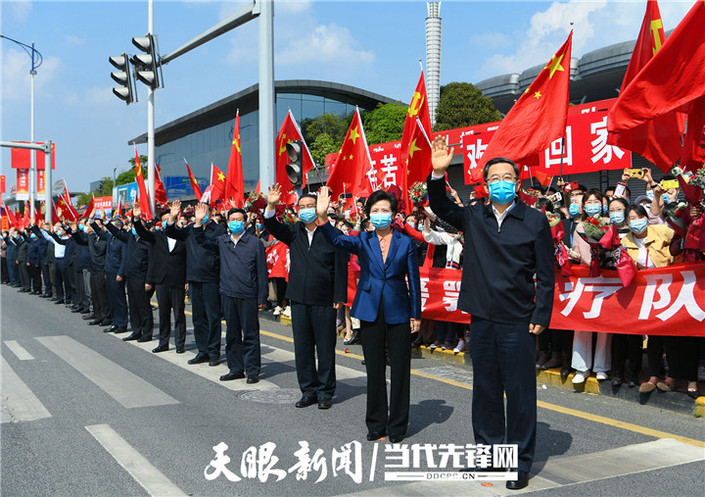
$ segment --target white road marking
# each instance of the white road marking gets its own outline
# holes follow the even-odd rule
[[[31,360],[36,359],[15,340],[5,340],[4,342],[7,347],[21,360]]]
[[[151,495],[164,496],[183,496],[187,495],[157,469],[141,454],[136,450],[115,431],[108,424],[85,426],[87,430],[105,449],[130,475],[136,481]]]
[[[70,337],[62,335],[63,336],[36,337],[37,340],[126,408],[146,407],[175,404],[180,402],[173,398],[146,381],[86,346]]]
[[[24,382],[20,378],[6,361],[3,357],[0,369],[2,376],[2,397],[1,401],[2,413],[2,423],[11,422],[31,421],[44,418],[51,417],[50,413]]]

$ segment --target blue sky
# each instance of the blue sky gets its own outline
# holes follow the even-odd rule
[[[57,167],[53,178],[65,177],[72,191],[86,191],[90,182],[130,167],[127,162],[134,152],[126,141],[146,131],[146,88],[139,84],[140,103],[128,106],[112,95],[108,56],[136,52],[130,40],[147,32],[147,1],[0,1],[1,33],[29,44],[33,41],[45,59],[36,76],[35,137],[56,141]],[[324,79],[349,84],[408,102],[419,75],[418,59],[425,59],[424,24],[427,4],[422,1],[280,1],[275,4],[275,79]],[[637,36],[646,1],[583,1],[576,0],[558,2],[442,1],[443,34],[441,84],[457,81],[475,82],[505,73],[520,71],[549,59],[567,37],[571,21],[575,23],[573,57]],[[257,21],[253,21],[179,58],[164,67],[165,88],[156,92],[156,126],[163,124],[258,82]],[[155,1],[155,29],[163,55],[242,8],[246,2]],[[29,140],[29,57],[11,42],[1,40],[1,140]],[[695,0],[659,2],[666,30],[674,28]],[[3,148],[0,160],[9,188],[15,181],[8,150]]]

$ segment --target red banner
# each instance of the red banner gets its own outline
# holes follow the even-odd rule
[[[269,278],[285,278],[288,282],[290,264],[289,247],[280,241],[275,244],[266,248],[267,264]]]
[[[11,151],[11,167],[17,169],[31,169],[31,154],[32,150],[28,149],[12,148]],[[37,170],[45,170],[45,155],[43,151],[36,150],[36,166]],[[52,155],[51,159],[52,163],[52,170],[55,170],[55,143],[52,143]],[[17,141],[14,143],[31,143],[29,142]]]
[[[642,335],[705,336],[705,263],[693,263],[639,271],[628,288],[623,287],[616,271],[603,271],[600,277],[589,277],[589,267],[573,266],[573,275],[566,277],[556,271],[556,283],[551,328]],[[459,270],[420,267],[422,318],[443,321],[470,323],[470,315],[456,309],[462,276]],[[359,274],[350,272],[348,287],[348,305],[352,305]]]
[[[0,175],[0,194],[2,194],[6,193],[6,176],[4,175]]]
[[[111,196],[105,196],[101,197],[94,197],[94,206],[97,213],[102,209],[108,211],[112,210],[112,200],[113,200]]]
[[[45,183],[45,171],[43,170],[37,170],[37,194],[42,195],[46,194]]]
[[[23,194],[26,195],[29,193],[29,169],[18,169],[17,171],[16,194],[21,195]]]

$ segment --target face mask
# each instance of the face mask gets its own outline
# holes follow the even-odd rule
[[[33,232],[30,236],[31,239],[35,239],[36,237],[36,236]]]
[[[229,221],[228,225],[229,229],[234,235],[238,235],[243,232],[244,228],[244,222],[242,221]]]
[[[62,237],[62,233],[63,233],[61,229],[55,229],[55,231],[56,235],[60,237],[61,235]]]
[[[131,228],[131,230],[132,234],[136,237],[138,236],[137,232],[135,228]]]
[[[618,212],[613,212],[609,214],[610,222],[615,225],[621,225],[624,221],[625,217],[624,212],[620,211]]]
[[[410,223],[406,223],[413,229],[416,229],[416,224],[414,223],[408,222]]]
[[[79,224],[78,226],[78,230],[80,231],[84,231],[84,226],[83,224]]]
[[[663,194],[662,197],[664,204],[670,203],[669,202],[669,198],[668,194]]]
[[[202,224],[206,224],[208,222],[209,218],[209,214],[207,213],[206,213],[203,219]]]
[[[163,227],[161,226],[156,225],[155,228],[156,231],[162,231],[163,229]]]
[[[306,208],[299,210],[299,219],[305,224],[311,223],[315,220],[317,216],[315,208]]]
[[[602,209],[602,213],[604,214],[608,214],[608,206],[603,204]]]
[[[650,191],[646,191],[645,194],[646,197],[653,201],[654,199],[654,194],[652,190],[648,190]]]
[[[589,216],[595,216],[601,213],[602,211],[602,206],[598,204],[585,204],[584,209],[585,213]]]
[[[575,217],[579,215],[580,214],[579,209],[579,205],[574,203],[571,203],[569,207],[569,213],[571,217]]]
[[[261,231],[263,229],[263,225],[261,223],[257,223],[256,225],[256,229]]]
[[[503,180],[500,180],[489,184],[489,196],[492,201],[498,204],[509,204],[515,197],[515,183]]]
[[[628,225],[630,230],[636,234],[640,234],[644,232],[646,230],[647,226],[647,219],[640,219],[633,221],[629,221]]]
[[[385,229],[391,225],[392,219],[391,213],[376,213],[370,215],[370,220],[374,227],[378,229]]]

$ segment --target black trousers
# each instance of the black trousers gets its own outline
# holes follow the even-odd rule
[[[29,267],[29,271],[31,283],[31,289],[33,292],[37,292],[41,293],[42,289],[42,284],[41,269],[40,265],[31,264]]]
[[[53,295],[53,291],[54,279],[53,275],[54,263],[42,263],[42,271],[44,282],[44,295]]]
[[[171,332],[171,313],[173,309],[174,320],[175,344],[177,349],[183,349],[185,345],[186,334],[185,305],[185,285],[171,289],[167,284],[161,284],[156,286],[156,293],[159,310],[159,345],[168,345]]]
[[[226,321],[226,357],[229,370],[234,373],[245,372],[248,378],[259,376],[261,369],[261,352],[260,347],[258,307],[256,299],[245,299],[223,296],[223,309]]]
[[[71,272],[72,274],[71,268],[66,265],[63,259],[57,259],[55,266],[56,297],[60,300],[69,301],[72,294],[72,287],[70,277]]]
[[[99,273],[95,274],[91,273],[90,279],[91,291],[91,297],[95,319],[106,320],[111,319],[111,313],[109,305],[106,284],[106,277],[105,273]]]
[[[112,324],[122,330],[127,329],[127,324],[128,316],[126,296],[125,292],[126,284],[125,278],[121,282],[116,281],[117,273],[106,272],[106,291],[108,299],[108,303],[112,314]]]
[[[335,366],[336,324],[336,310],[330,305],[323,306],[303,304],[291,301],[291,315],[294,344],[296,370],[298,382],[303,395],[321,400],[330,400],[334,396],[336,385]]]
[[[621,334],[615,333],[612,338],[612,368],[613,376],[618,376],[625,379],[625,369],[626,361],[629,360],[629,366],[630,374],[629,378],[637,382],[639,377],[639,373],[642,367],[642,361],[643,353],[642,349],[643,335]]]
[[[194,336],[198,350],[198,356],[208,356],[212,359],[216,359],[220,356],[221,338],[221,298],[219,290],[219,283],[208,283],[190,282],[189,285],[192,297],[192,317],[194,329]]]
[[[660,371],[663,364],[663,353],[665,352],[668,365],[668,376],[678,380],[697,381],[698,358],[699,352],[699,344],[698,337],[678,336],[667,336],[649,335],[647,347],[648,367],[650,376],[659,376]]]
[[[83,269],[75,270],[75,267],[72,277],[73,277],[74,289],[75,291],[72,300],[73,303],[80,306],[84,309],[90,309],[90,303],[85,289],[85,285],[83,277]]]
[[[6,283],[10,281],[9,276],[8,268],[7,259],[6,257],[2,257],[1,259],[0,257],[0,269],[1,281],[2,283]]]
[[[366,423],[369,432],[386,433],[405,436],[408,424],[410,397],[411,334],[409,322],[398,324],[386,324],[385,319],[384,306],[381,301],[377,318],[374,322],[361,321],[361,337],[367,377],[367,400]],[[386,380],[386,354],[384,350],[388,350],[391,364],[391,390],[389,400],[389,415],[388,410]]]
[[[29,291],[31,282],[30,283],[29,267],[26,262],[19,262],[18,266],[22,288],[23,289]]]
[[[476,444],[518,444],[518,470],[529,472],[534,456],[536,437],[537,409],[535,363],[536,339],[529,331],[528,323],[515,325],[495,322],[473,317],[471,328],[471,349],[473,368],[472,422]],[[503,393],[507,394],[506,427]]]
[[[127,278],[127,290],[129,302],[130,321],[132,328],[132,334],[139,335],[143,338],[152,338],[153,330],[153,316],[150,301],[153,291],[145,291],[144,287],[145,283],[145,279]]]

